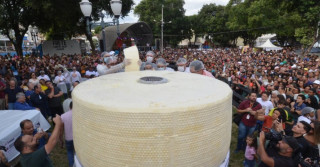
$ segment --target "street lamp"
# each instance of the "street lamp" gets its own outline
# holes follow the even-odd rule
[[[100,45],[100,48],[101,52],[105,51],[106,42],[105,37],[105,32],[104,27],[105,29],[104,20],[104,15],[102,11],[101,11],[100,15],[101,19],[101,24],[100,24],[102,28],[102,37],[103,41],[103,45],[102,49]]]
[[[82,12],[86,19],[87,31],[88,35],[91,36],[91,34],[89,26],[89,20],[91,15],[92,9],[92,3],[87,0],[82,0],[80,3],[80,7]]]
[[[112,11],[114,15],[117,20],[117,33],[118,37],[120,36],[119,23],[119,18],[121,14],[122,6],[122,1],[120,0],[111,0],[110,3]]]
[[[29,31],[33,41],[35,42],[36,50],[36,55],[37,53],[37,42],[38,32],[38,28],[36,26],[32,27],[31,24],[28,28]]]

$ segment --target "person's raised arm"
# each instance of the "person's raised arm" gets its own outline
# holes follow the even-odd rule
[[[265,145],[265,135],[263,131],[261,131],[260,134],[259,140],[258,151],[257,149],[258,154],[260,157],[262,162],[269,166],[270,167],[274,167],[274,159],[268,156],[267,152],[266,154]]]
[[[47,154],[50,154],[51,152],[54,148],[56,144],[59,139],[61,127],[62,122],[61,118],[57,113],[56,116],[53,120],[55,124],[55,126],[51,136],[48,141],[46,145],[45,144],[45,149]]]

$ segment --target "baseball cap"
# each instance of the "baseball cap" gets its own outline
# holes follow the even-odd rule
[[[315,84],[320,85],[320,81],[318,80],[316,80],[312,83]]]
[[[293,149],[293,153],[295,153],[299,152],[302,147],[297,141],[294,137],[290,136],[285,136],[281,139],[286,143]]]

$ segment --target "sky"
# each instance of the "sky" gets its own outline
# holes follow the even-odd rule
[[[188,16],[196,14],[199,12],[203,5],[207,4],[214,3],[218,5],[228,5],[226,4],[230,1],[228,0],[185,0],[185,4],[184,7],[186,10],[185,16],[186,15]],[[132,9],[128,16],[127,15],[124,19],[120,19],[119,22],[122,23],[132,23],[137,22],[139,18],[133,14],[134,7],[139,4],[141,0],[134,0],[135,4],[135,5]],[[108,17],[108,18],[104,19],[109,22],[112,21],[112,18]]]

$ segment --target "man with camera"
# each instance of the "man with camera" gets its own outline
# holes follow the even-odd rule
[[[293,158],[298,152],[300,148],[300,147],[297,141],[294,137],[288,136],[283,136],[282,140],[278,141],[276,147],[271,147],[265,148],[265,143],[266,139],[265,134],[262,130],[260,133],[258,149],[257,152],[261,159],[261,164],[260,162],[259,167],[288,167],[296,167],[297,165]]]
[[[57,115],[56,116],[53,120],[56,126],[55,127],[49,140],[45,146],[39,149],[37,149],[38,145],[38,143],[35,136],[30,135],[26,135],[18,137],[14,143],[15,148],[22,154],[20,159],[20,163],[22,167],[53,167],[53,166],[52,162],[48,156],[54,148],[59,138],[62,122],[60,117],[61,116]]]

